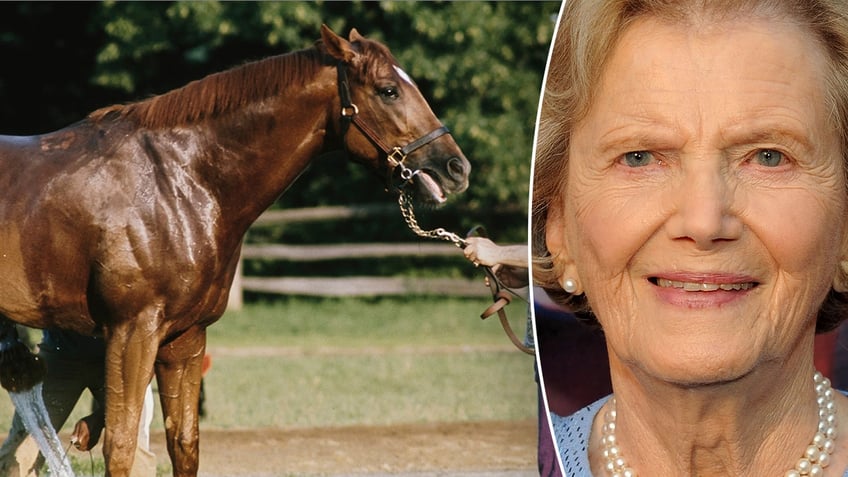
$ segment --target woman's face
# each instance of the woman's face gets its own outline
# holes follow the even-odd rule
[[[564,196],[551,210],[547,241],[565,278],[576,276],[606,333],[613,358],[669,381],[692,384],[715,382],[737,378],[764,361],[783,358],[810,344],[816,313],[833,280],[842,253],[845,230],[846,192],[838,135],[824,102],[825,55],[811,37],[794,24],[754,19],[722,24],[683,26],[643,17],[628,28],[609,57],[587,116],[573,130]]]

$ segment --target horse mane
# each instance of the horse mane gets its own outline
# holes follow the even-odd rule
[[[322,65],[323,51],[319,44],[315,47],[275,56],[241,65],[191,82],[182,87],[138,102],[104,107],[89,114],[88,118],[95,122],[108,118],[124,118],[132,120],[140,126],[152,129],[189,124],[235,110],[247,105],[279,94],[288,88],[303,86]]]
[[[314,47],[247,63],[191,82],[184,86],[138,102],[104,107],[89,114],[88,119],[96,123],[107,118],[124,118],[134,121],[138,126],[153,129],[190,124],[226,113],[279,94],[287,88],[304,86],[329,59],[322,41],[317,41]],[[358,66],[360,78],[371,82],[376,80],[381,64],[398,64],[387,47],[377,41],[366,40],[356,42],[364,59]]]

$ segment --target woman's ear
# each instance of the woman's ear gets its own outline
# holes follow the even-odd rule
[[[833,289],[838,292],[843,293],[848,292],[848,230],[843,231],[843,236],[840,260],[837,265],[832,285]]]
[[[833,289],[838,292],[843,293],[848,292],[848,259],[843,258],[839,262],[833,282]]]
[[[575,262],[572,257],[566,234],[566,224],[563,212],[563,207],[560,201],[553,202],[548,211],[545,227],[547,249],[551,253],[553,268],[553,273],[563,290],[573,295],[583,294],[582,286]]]

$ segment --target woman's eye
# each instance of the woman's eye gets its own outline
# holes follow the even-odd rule
[[[776,150],[770,149],[763,149],[757,151],[755,157],[756,161],[761,165],[768,167],[776,167],[780,165],[785,161],[785,157],[783,153]]]
[[[642,167],[651,164],[654,160],[654,156],[651,152],[645,151],[634,151],[625,153],[622,157],[623,164],[629,167]]]

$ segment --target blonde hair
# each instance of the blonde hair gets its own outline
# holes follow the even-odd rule
[[[590,312],[585,295],[571,295],[563,291],[558,282],[559,274],[545,242],[547,216],[552,205],[564,192],[571,132],[575,125],[584,117],[593,101],[594,90],[609,55],[623,31],[637,18],[651,16],[671,22],[695,25],[707,21],[717,22],[753,16],[788,19],[809,31],[819,42],[828,60],[829,70],[825,79],[827,108],[831,116],[831,121],[840,132],[844,162],[848,148],[848,5],[840,0],[566,0],[552,49],[540,112],[534,165],[532,231],[535,281],[556,301],[579,313]],[[822,332],[834,328],[848,312],[848,294],[831,289],[819,313],[817,329]],[[837,280],[848,285],[848,275],[840,269]]]

